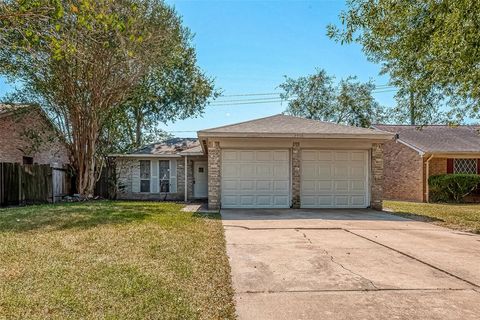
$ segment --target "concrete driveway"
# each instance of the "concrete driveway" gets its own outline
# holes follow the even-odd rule
[[[242,319],[462,319],[480,319],[480,236],[456,231],[371,210],[221,210],[227,244],[227,252],[230,260],[238,317]]]

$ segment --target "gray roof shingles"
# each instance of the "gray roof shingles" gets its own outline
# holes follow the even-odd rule
[[[199,134],[205,133],[210,134],[214,133],[249,134],[290,134],[294,135],[311,134],[342,134],[353,135],[357,134],[362,135],[385,135],[386,133],[377,130],[350,126],[315,120],[287,115],[279,114],[273,116],[215,128],[207,129],[199,131]]]
[[[398,134],[398,139],[426,153],[471,153],[480,152],[480,126],[457,126],[437,125],[425,126],[421,127],[408,125],[375,125],[374,128]]]
[[[194,138],[173,138],[165,141],[148,145],[129,153],[131,155],[174,155],[180,153],[184,151],[193,152],[189,149],[195,148],[200,146],[198,139]]]

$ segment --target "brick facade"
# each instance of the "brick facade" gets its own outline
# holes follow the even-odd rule
[[[382,144],[375,143],[372,145],[371,156],[371,199],[370,204],[371,208],[378,210],[382,210],[383,206],[383,191],[384,171],[383,148]]]
[[[23,157],[32,157],[34,163],[43,164],[69,164],[69,154],[66,146],[44,116],[42,116],[36,109],[32,111],[9,115],[0,118],[0,162],[12,162],[23,163]]]
[[[292,155],[292,208],[300,208],[301,204],[300,196],[301,194],[301,159],[300,142],[293,142]]]
[[[392,200],[411,201],[422,202],[424,195],[424,187],[423,178],[424,174],[423,167],[423,159],[418,152],[399,142],[391,141],[384,144],[384,181],[383,185],[384,193],[384,199]]]
[[[209,209],[214,210],[220,209],[221,185],[221,151],[220,146],[218,141],[208,141],[208,205]]]

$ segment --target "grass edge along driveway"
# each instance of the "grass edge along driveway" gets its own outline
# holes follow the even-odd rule
[[[456,204],[434,203],[421,203],[397,201],[384,201],[384,208],[394,214],[418,220],[434,223],[443,226],[458,230],[471,232],[480,234],[480,204]]]
[[[0,314],[0,318],[37,319],[96,319],[100,318],[137,319],[233,319],[235,315],[229,263],[226,255],[224,235],[219,214],[207,215],[181,211],[182,205],[172,203],[142,202],[99,201],[93,202],[46,205],[0,209]]]

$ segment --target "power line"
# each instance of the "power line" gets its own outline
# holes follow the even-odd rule
[[[275,95],[279,95],[280,93],[273,92],[271,93],[254,93],[238,94],[224,95],[220,95],[220,97],[234,97],[251,96],[264,96]]]

